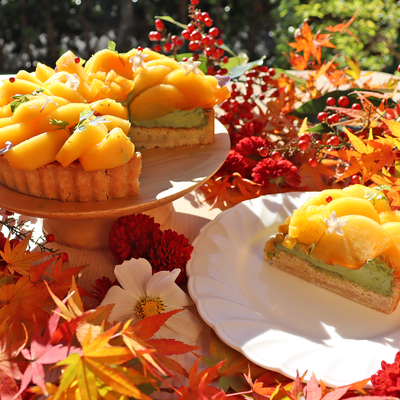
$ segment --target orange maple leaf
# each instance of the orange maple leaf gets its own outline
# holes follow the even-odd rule
[[[330,42],[331,34],[321,34],[319,31],[314,37],[309,26],[307,22],[304,22],[300,32],[297,34],[295,34],[295,43],[289,43],[289,46],[293,47],[298,52],[303,52],[304,59],[307,63],[312,55],[317,60],[318,64],[321,64],[321,48],[324,47],[337,48]]]
[[[47,304],[46,300],[48,299],[49,295],[44,284],[35,285],[29,281],[29,276],[23,276],[14,284],[8,284],[0,287],[0,321],[8,320],[14,337],[18,339],[22,339],[24,333],[22,327],[23,324],[28,325],[33,328],[36,320],[39,326],[45,326],[49,317],[48,313],[40,309]]]
[[[299,169],[300,176],[303,178],[310,176],[315,185],[318,190],[323,190],[326,186],[324,182],[322,177],[331,177],[335,175],[333,169],[328,166],[324,165],[323,161],[315,167],[311,167],[307,162],[301,165]]]
[[[206,183],[201,186],[201,190],[206,193],[204,201],[207,202],[211,202],[211,209],[212,209],[221,203],[223,204],[226,200],[227,196],[227,190],[231,189],[230,176],[223,176],[225,177],[210,178]]]
[[[348,33],[350,35],[355,38],[358,43],[359,43],[359,41],[355,35],[349,30],[347,28],[354,22],[356,15],[358,11],[356,11],[350,20],[347,22],[340,23],[334,26],[331,26],[325,27],[326,30],[332,33],[337,32],[343,33],[344,32]]]
[[[291,65],[297,70],[299,71],[306,70],[308,66],[308,64],[307,62],[302,55],[296,54],[292,52],[290,52],[290,58],[284,51],[283,53],[286,57]]]
[[[224,361],[222,361],[213,367],[208,368],[204,370],[197,374],[198,365],[201,359],[199,358],[194,364],[191,369],[189,375],[189,386],[184,385],[176,389],[176,392],[179,400],[197,400],[202,399],[206,400],[211,398],[220,392],[216,387],[210,385],[214,379],[218,371],[224,363]]]
[[[333,85],[337,87],[344,85],[348,83],[349,79],[346,74],[343,70],[335,70],[333,73],[327,72],[325,75],[332,84]]]
[[[83,268],[87,267],[87,265],[76,267],[67,268],[63,270],[62,268],[63,264],[62,256],[60,256],[55,265],[52,269],[51,274],[53,281],[50,285],[51,290],[59,297],[64,297],[70,288],[72,283],[72,277],[77,277]],[[78,287],[79,292],[82,296],[82,292],[86,293],[88,292],[79,286]]]
[[[33,262],[52,254],[49,252],[31,252],[27,249],[32,232],[30,232],[25,239],[20,242],[15,246],[12,249],[8,238],[4,247],[4,251],[0,251],[0,256],[7,264],[6,268],[12,275],[16,272],[22,275],[29,275],[30,271],[33,267]]]

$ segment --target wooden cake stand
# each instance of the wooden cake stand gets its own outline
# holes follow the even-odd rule
[[[143,212],[155,217],[156,222],[163,223],[168,217],[172,211],[172,202],[197,188],[209,179],[219,168],[226,158],[230,148],[229,136],[223,125],[215,120],[215,141],[209,145],[186,146],[169,149],[154,149],[141,151],[143,164],[140,180],[140,195],[99,202],[80,203],[76,202],[63,202],[56,200],[43,199],[19,193],[0,185],[0,207],[21,214],[43,219],[43,229],[45,233],[54,233],[57,243],[76,248],[97,250],[108,248],[108,237],[112,224],[118,217]]]

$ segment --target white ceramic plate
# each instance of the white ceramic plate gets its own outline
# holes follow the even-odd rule
[[[263,257],[263,248],[267,239],[276,233],[277,225],[281,223],[298,207],[314,194],[309,192],[270,195],[242,203],[222,213],[204,227],[194,242],[194,250],[187,268],[189,279],[189,292],[205,322],[211,326],[222,340],[260,366],[282,373],[291,378],[295,378],[297,369],[301,375],[307,370],[306,381],[313,373],[327,385],[336,387],[352,383],[369,377],[380,369],[382,359],[392,364],[400,345],[400,307],[390,316],[369,309],[272,267]]]

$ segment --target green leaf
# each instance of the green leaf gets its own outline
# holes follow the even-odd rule
[[[233,68],[240,65],[246,64],[248,61],[248,56],[244,53],[238,53],[240,54],[233,56],[235,57],[230,57],[228,63],[220,63],[221,68],[225,68],[229,71]]]
[[[232,55],[232,56],[236,57],[239,56],[235,54],[226,44],[221,44],[223,45],[217,46],[220,48]],[[247,60],[248,60],[248,59],[247,55],[245,55]],[[244,53],[241,53],[238,55],[242,54],[246,54]]]
[[[69,124],[69,122],[55,119],[53,118],[52,117],[49,121],[50,124],[59,127],[59,129],[66,129],[66,128]]]
[[[13,99],[15,99],[14,100],[10,102],[11,111],[14,112],[17,107],[23,103],[29,101],[29,99],[28,95],[22,95],[18,94],[10,97]]]
[[[388,203],[388,198],[382,192],[383,190],[387,190],[392,191],[392,188],[388,185],[380,185],[376,187],[374,187],[375,191],[369,188],[366,189],[366,193],[364,197],[368,200],[372,202],[374,206],[376,202],[376,201],[383,200],[387,203]],[[375,190],[378,190],[377,194]]]
[[[231,388],[236,392],[243,392],[248,390],[249,386],[244,377],[244,375],[236,375],[234,376],[222,376],[219,381],[219,388],[224,390],[226,392]]]
[[[247,71],[255,67],[255,66],[259,66],[263,65],[263,62],[265,58],[265,56],[264,56],[259,59],[252,62],[240,65],[237,66],[232,68],[229,72],[230,77],[233,79],[237,79],[241,76]]]
[[[321,97],[316,99],[311,100],[306,103],[295,110],[289,113],[289,115],[293,115],[302,119],[307,117],[309,122],[315,123],[319,123],[319,120],[317,118],[318,113],[324,111],[326,105],[326,101],[328,97],[333,97],[336,101],[342,96],[347,96],[349,99],[351,104],[354,103],[360,103],[357,94],[353,92],[360,91],[362,89],[350,89],[346,90],[340,90],[334,91],[327,93]],[[377,107],[381,104],[382,99],[378,98],[368,97],[369,101]],[[389,99],[388,104],[393,107],[396,103],[391,99]],[[368,91],[371,92],[380,93],[382,92],[376,91]]]
[[[64,360],[56,364],[57,366],[64,365],[69,365],[64,371],[62,375],[60,383],[57,391],[54,396],[54,400],[58,400],[75,380],[77,377],[77,367],[80,362],[80,356],[77,354],[72,354]]]
[[[108,49],[112,51],[116,52],[116,44],[115,42],[110,40],[108,43]]]
[[[309,132],[314,133],[325,133],[332,132],[332,129],[326,124],[320,123],[308,129]]]
[[[155,16],[156,19],[160,19],[165,21],[170,22],[180,27],[181,28],[186,30],[187,29],[187,25],[181,23],[172,18],[173,17],[167,16]]]
[[[34,90],[32,94],[32,95],[36,95],[34,96],[42,94],[44,91],[44,89],[42,88],[37,88],[39,89]]]

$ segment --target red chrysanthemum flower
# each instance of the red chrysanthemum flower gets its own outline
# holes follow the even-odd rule
[[[216,173],[216,175],[221,176],[231,175],[236,172],[240,174],[243,177],[248,176],[249,168],[243,156],[239,153],[234,150],[230,150],[226,159],[224,163]]]
[[[260,184],[264,187],[273,184],[282,189],[297,189],[301,182],[301,178],[298,169],[289,161],[281,158],[280,160],[276,161],[271,158],[265,158],[256,165],[253,169],[252,176],[255,182]]]
[[[247,122],[242,126],[240,130],[240,135],[248,137],[253,136],[257,136],[261,135],[266,125],[266,121],[262,121],[259,119],[254,119],[248,122]]]
[[[182,269],[176,281],[179,286],[187,282],[187,277],[185,268],[187,261],[191,258],[191,254],[193,250],[193,246],[189,244],[189,240],[183,235],[169,229],[168,229],[163,232],[155,233],[154,246],[151,248],[148,260],[152,266],[153,274],[157,272],[165,270],[167,271],[171,271],[176,268]]]
[[[138,214],[121,217],[113,224],[109,237],[110,251],[120,264],[124,261],[133,258],[148,258],[149,249],[154,246],[154,233],[160,231],[160,224],[154,222],[154,218],[144,214]]]
[[[113,282],[108,277],[104,276],[102,278],[96,279],[95,284],[96,285],[92,285],[93,291],[91,292],[98,300],[102,301],[110,288],[115,285],[119,285],[118,279]]]
[[[238,152],[244,156],[246,162],[250,168],[254,168],[254,167],[263,157],[259,154],[259,149],[264,148],[269,148],[270,144],[269,141],[259,136],[250,136],[252,137],[247,137],[240,140],[235,146],[234,150]]]
[[[393,364],[386,363],[384,360],[381,364],[381,369],[375,374],[371,376],[371,382],[374,389],[370,391],[370,394],[376,396],[383,396],[400,397],[400,351],[396,355],[395,360]]]

